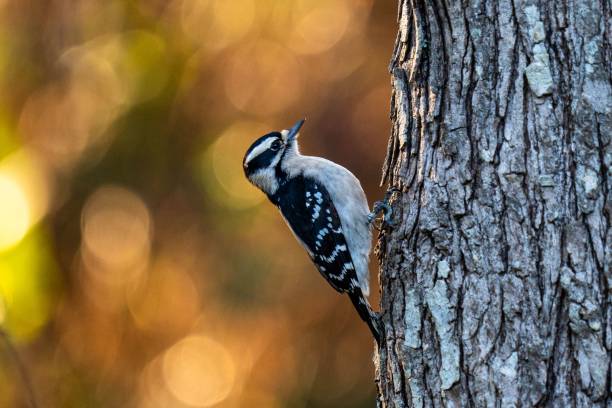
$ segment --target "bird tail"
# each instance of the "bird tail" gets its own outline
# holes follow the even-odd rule
[[[348,293],[351,300],[354,306],[362,320],[367,324],[371,331],[377,343],[380,344],[381,336],[381,330],[379,320],[377,315],[371,308],[367,300],[363,295],[362,291],[358,288],[353,291]]]

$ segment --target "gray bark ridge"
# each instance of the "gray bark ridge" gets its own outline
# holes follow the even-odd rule
[[[554,1],[512,0],[399,0],[399,29],[390,69],[392,76],[391,117],[393,124],[382,181],[401,189],[392,206],[400,224],[386,229],[379,238],[377,253],[381,266],[381,306],[385,337],[375,356],[379,407],[611,407],[612,299],[612,231],[610,221],[612,210],[612,82],[611,3],[607,0],[558,0]]]

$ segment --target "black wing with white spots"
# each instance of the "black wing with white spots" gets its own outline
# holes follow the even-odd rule
[[[354,266],[338,214],[329,194],[323,185],[309,178],[298,176],[286,181],[279,189],[276,194],[270,197],[271,201],[278,206],[282,214],[295,234],[306,249],[317,268],[330,284],[339,292],[354,292],[359,286]]]

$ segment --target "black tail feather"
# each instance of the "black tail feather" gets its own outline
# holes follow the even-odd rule
[[[379,325],[379,321],[377,316],[375,312],[373,312],[367,300],[363,295],[360,289],[348,293],[351,300],[354,306],[362,320],[367,324],[371,331],[377,343],[380,344],[381,336],[381,331]]]

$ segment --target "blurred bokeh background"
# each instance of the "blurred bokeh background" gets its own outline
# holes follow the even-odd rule
[[[371,407],[374,403],[372,340],[347,298],[337,295],[320,277],[266,198],[244,180],[240,161],[248,145],[259,135],[289,126],[302,117],[308,118],[300,139],[303,153],[325,156],[350,168],[362,181],[371,202],[383,195],[377,185],[388,138],[389,79],[387,68],[396,31],[395,2],[357,0],[0,0],[0,328],[11,338],[27,367],[40,407]],[[0,407],[27,406],[27,396],[6,342],[0,341]],[[374,273],[372,303],[378,305],[377,283]]]

